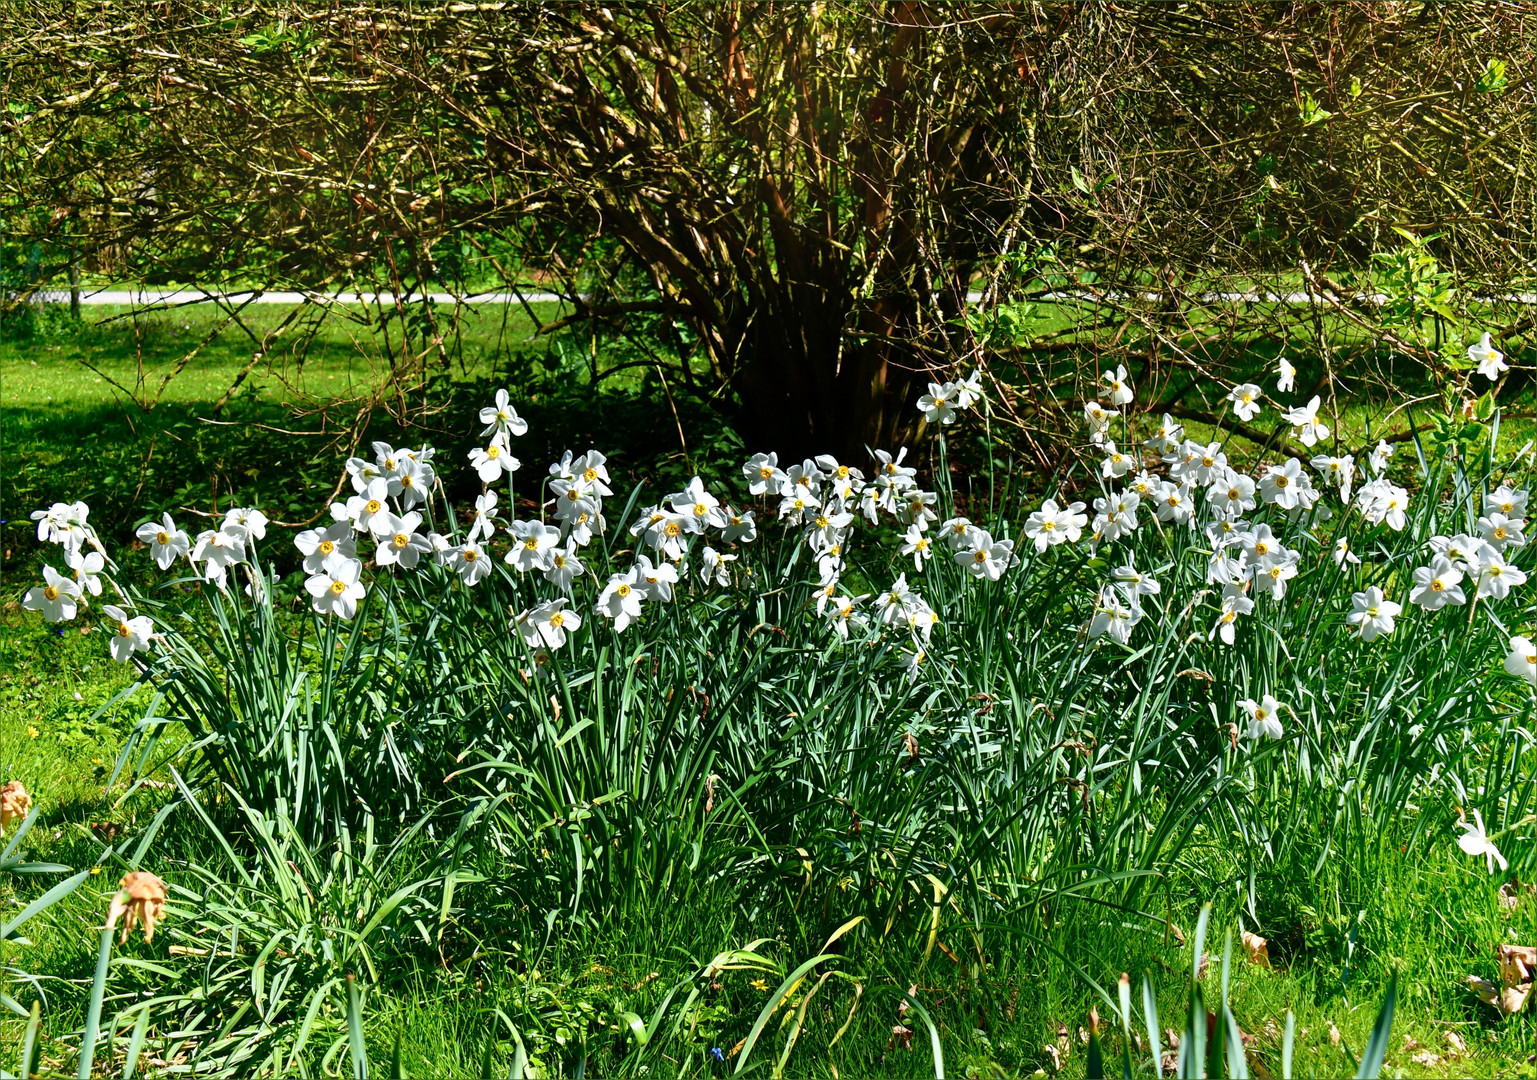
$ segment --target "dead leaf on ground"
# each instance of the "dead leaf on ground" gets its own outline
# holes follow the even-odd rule
[[[1484,1002],[1498,1009],[1504,1017],[1523,1010],[1533,987],[1534,969],[1537,969],[1537,948],[1504,944],[1498,944],[1496,948],[1499,970],[1500,982],[1498,986],[1486,979],[1476,976],[1468,976],[1468,985]]]
[[[1328,1038],[1331,1046],[1338,1047],[1341,1042],[1341,1035],[1334,1023],[1331,1020],[1328,1025]]]
[[[1268,969],[1272,967],[1268,953],[1268,944],[1267,939],[1248,931],[1243,931],[1241,937],[1242,943],[1249,961],[1253,965]]]
[[[1446,1040],[1451,1049],[1452,1055],[1457,1056],[1466,1055],[1467,1049],[1465,1042],[1456,1032],[1448,1031],[1446,1034]]]

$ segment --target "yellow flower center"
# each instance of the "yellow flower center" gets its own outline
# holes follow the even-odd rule
[[[410,539],[408,535],[403,533],[397,533],[393,538],[393,545],[397,548],[403,548],[409,545]]]
[[[330,587],[330,591],[334,594],[339,595],[343,594],[347,588],[347,583],[341,580],[333,580]]]
[[[1276,478],[1276,483],[1278,487],[1283,488],[1289,485],[1289,478],[1284,475],[1278,475]]]
[[[550,617],[550,624],[555,627],[563,627],[564,619],[563,613],[557,612]]]
[[[1374,619],[1378,617],[1379,608],[1375,606],[1366,608],[1366,613],[1369,617]]]
[[[478,557],[478,551],[472,548],[471,548],[464,551],[462,556],[465,562],[474,562]]]
[[[1268,545],[1262,541],[1255,543],[1255,551],[1256,555],[1265,555],[1268,551]]]
[[[1215,463],[1213,458],[1209,456],[1203,456],[1202,461],[1203,466],[1210,467],[1214,465]]]
[[[366,511],[371,514],[378,513],[381,508],[381,504],[379,500],[369,500],[365,507]]]
[[[1264,721],[1267,715],[1266,710],[1262,708],[1256,708],[1254,711],[1254,717],[1256,721]]]
[[[693,506],[693,512],[696,517],[702,517],[708,514],[709,508],[706,504],[698,503]]]
[[[318,552],[324,555],[330,555],[335,549],[335,544],[329,540],[325,540],[320,543],[317,548]]]
[[[538,544],[537,539],[532,537],[525,540],[525,546],[526,550],[533,551],[537,550]]]
[[[410,474],[406,474],[400,477],[400,482],[403,488],[410,488],[414,486],[414,479]]]
[[[597,477],[596,469],[591,468],[587,468],[583,474],[583,479],[588,482],[596,481]]]
[[[47,600],[52,601],[56,600],[59,595],[59,591],[56,587],[49,585],[44,588],[44,595]]]
[[[975,550],[973,556],[975,562],[979,564],[987,562],[988,552],[981,550]]]
[[[162,530],[157,533],[156,538],[156,543],[163,546],[170,544],[170,538],[167,532]]]
[[[632,590],[630,586],[625,583],[621,583],[616,589],[616,593],[619,597],[623,598],[628,596]]]
[[[825,529],[829,524],[829,519],[824,515],[818,515],[815,520],[815,524],[818,529]]]
[[[487,447],[486,454],[489,459],[495,459],[499,457],[500,451],[499,447],[494,444]]]
[[[679,525],[675,522],[669,522],[665,527],[664,531],[667,536],[674,537],[680,535],[681,529]]]
[[[1502,527],[1497,527],[1494,532],[1494,538],[1498,540],[1504,540],[1506,537],[1506,530]]]
[[[130,637],[132,632],[127,622],[120,622],[117,633],[122,637]]]
[[[554,555],[553,563],[556,568],[562,568],[565,566],[566,560],[565,556],[560,554]]]
[[[1442,591],[1444,587],[1443,582],[1439,579],[1435,579],[1429,584],[1432,591],[1438,592]]]
[[[770,467],[762,467],[760,470],[760,477],[763,479],[769,479],[773,476],[774,469]]]

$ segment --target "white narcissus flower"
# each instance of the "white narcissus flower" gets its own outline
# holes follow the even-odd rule
[[[1347,564],[1352,565],[1359,565],[1361,561],[1360,557],[1350,550],[1346,537],[1339,537],[1331,554],[1336,567],[1342,567]]]
[[[689,532],[689,521],[676,513],[658,513],[644,531],[646,542],[668,560],[677,561],[682,559],[686,549]]]
[[[303,569],[310,574],[320,573],[326,557],[338,553],[347,558],[356,558],[355,533],[348,521],[337,521],[324,529],[312,529],[301,532],[295,536],[294,543],[303,556]]]
[[[1058,506],[1055,500],[1046,498],[1038,510],[1028,516],[1023,532],[1032,541],[1038,553],[1043,552],[1050,546],[1071,542],[1077,542],[1088,519],[1082,512],[1084,504],[1080,502],[1073,502],[1065,509]]]
[[[1537,646],[1526,636],[1511,636],[1508,645],[1509,650],[1504,662],[1504,668],[1507,673],[1520,677],[1537,686]]]
[[[492,568],[490,555],[477,541],[467,540],[464,544],[448,549],[450,556],[449,564],[465,585],[472,586],[489,574]]]
[[[166,512],[160,524],[152,521],[140,526],[135,535],[142,542],[150,547],[156,564],[162,571],[166,570],[181,556],[190,551],[191,543],[185,531],[178,529],[170,515]]]
[[[1098,402],[1088,402],[1084,408],[1084,414],[1090,430],[1090,441],[1095,444],[1103,442],[1111,419],[1120,415],[1119,411],[1102,407]]]
[[[1193,518],[1195,506],[1193,485],[1189,482],[1177,483],[1163,480],[1152,494],[1156,516],[1161,521],[1173,524],[1190,524],[1193,528]]]
[[[721,553],[712,547],[707,545],[701,554],[701,565],[698,573],[701,581],[707,585],[713,583],[723,587],[730,586],[731,574],[729,564],[736,561],[738,557],[734,554]]]
[[[1119,451],[1114,442],[1107,440],[1104,446],[1106,456],[1101,466],[1101,475],[1106,478],[1118,478],[1124,476],[1136,462],[1129,456]]]
[[[549,565],[545,571],[545,579],[569,594],[573,580],[584,572],[584,567],[578,557],[578,549],[573,543],[564,547],[555,547],[549,551]]]
[[[952,424],[956,418],[958,405],[957,399],[958,393],[954,383],[941,384],[930,381],[928,385],[928,392],[919,398],[918,407],[928,423],[937,423],[943,425]]]
[[[1370,586],[1365,591],[1352,593],[1353,609],[1346,617],[1347,623],[1356,628],[1363,641],[1370,642],[1381,636],[1392,633],[1395,627],[1395,620],[1402,610],[1398,603],[1386,599],[1380,587]]]
[[[1162,456],[1174,452],[1179,446],[1184,433],[1183,426],[1175,421],[1169,414],[1165,413],[1159,427],[1150,438],[1144,441],[1144,447]]]
[[[982,383],[982,372],[979,367],[969,376],[965,379],[955,383],[956,404],[959,409],[970,409],[984,397],[984,389]]]
[[[541,644],[552,650],[562,648],[566,642],[568,633],[573,633],[580,628],[582,620],[575,610],[566,610],[567,598],[559,598],[541,603],[517,618],[514,625],[530,648],[539,648]]]
[[[384,521],[376,518],[375,535],[379,537],[375,554],[375,562],[380,566],[398,565],[405,569],[411,569],[418,565],[421,558],[432,551],[432,545],[427,537],[417,532],[423,521],[421,514],[415,510],[398,516],[387,512]]]
[[[147,616],[130,616],[120,608],[112,605],[106,605],[103,609],[104,614],[113,622],[110,650],[114,661],[127,662],[136,651],[147,651],[153,631],[152,620]]]
[[[1368,464],[1375,474],[1381,474],[1387,467],[1388,462],[1397,449],[1383,440],[1379,440],[1378,444],[1368,456]]]
[[[638,586],[638,570],[633,568],[626,572],[613,574],[599,596],[596,606],[597,611],[611,619],[615,631],[622,631],[641,614],[642,591]]]
[[[1297,460],[1290,457],[1283,465],[1269,465],[1265,474],[1259,481],[1259,492],[1265,502],[1288,510],[1296,508],[1302,502],[1305,477]]]
[[[483,483],[490,484],[498,482],[505,473],[509,474],[518,470],[521,464],[511,453],[507,443],[505,433],[499,431],[490,438],[486,446],[473,449],[469,455],[472,466]]]
[[[105,558],[97,551],[84,552],[76,550],[64,552],[66,565],[74,572],[75,578],[81,589],[81,601],[84,605],[86,595],[100,596],[102,591],[101,574],[105,566]]]
[[[966,517],[955,517],[944,522],[939,528],[939,535],[943,536],[946,542],[952,551],[959,550],[970,545],[972,535],[979,530]]]
[[[1128,404],[1134,399],[1134,392],[1129,382],[1126,368],[1120,364],[1114,374],[1106,373],[1102,374],[1101,379],[1108,393],[1108,399],[1112,405],[1120,406]]]
[[[1289,580],[1298,575],[1298,556],[1296,552],[1288,551],[1283,554],[1272,555],[1260,561],[1254,568],[1253,574],[1256,592],[1268,592],[1278,601],[1284,598]]]
[[[403,509],[410,510],[415,506],[427,501],[435,478],[434,470],[429,464],[424,464],[413,458],[401,456],[399,467],[394,477],[390,478],[391,487],[399,487],[398,496]]]
[[[701,478],[696,475],[683,490],[670,499],[672,510],[686,523],[687,531],[700,535],[708,528],[719,529],[725,526],[726,520],[718,499],[705,490]]]
[[[909,526],[902,538],[903,542],[900,552],[904,555],[912,555],[914,562],[915,570],[922,571],[925,563],[932,555],[932,541],[924,532],[921,526],[916,522]]]
[[[834,597],[825,610],[825,616],[833,630],[841,638],[846,640],[851,629],[862,629],[866,623],[865,616],[857,610],[859,604],[870,598],[867,594],[856,597],[842,595]]]
[[[86,539],[88,534],[87,522],[89,508],[82,500],[71,503],[55,502],[49,509],[32,512],[31,519],[38,522],[37,537],[40,542],[50,542],[59,544],[69,551],[77,550]]]
[[[1508,869],[1507,860],[1489,838],[1479,811],[1475,808],[1473,812],[1476,824],[1469,825],[1465,820],[1458,824],[1466,831],[1457,840],[1459,848],[1467,854],[1476,857],[1485,856],[1488,872],[1493,874],[1496,862],[1502,872]]]
[[[645,594],[645,599],[662,602],[670,602],[673,597],[673,587],[679,580],[678,570],[672,563],[663,562],[653,565],[647,556],[636,554],[635,586]]]
[[[368,483],[363,492],[347,499],[346,517],[358,531],[372,533],[377,537],[381,534],[375,529],[374,518],[380,515],[388,515],[389,482],[381,477],[377,477]]]
[[[1348,454],[1340,457],[1322,455],[1313,457],[1310,463],[1327,482],[1339,488],[1341,500],[1349,501],[1355,473],[1354,457]]]
[[[721,530],[723,540],[744,544],[753,542],[757,535],[757,528],[753,510],[737,511],[728,504],[723,510],[727,523]]]
[[[878,600],[880,622],[884,625],[890,625],[902,621],[905,616],[905,611],[910,592],[904,572],[895,580],[890,589],[881,595]]]
[[[1479,518],[1477,523],[1480,536],[1496,550],[1502,551],[1509,547],[1523,547],[1527,541],[1524,535],[1524,519],[1512,518],[1497,512]]]
[[[493,489],[483,493],[476,498],[472,515],[471,525],[466,538],[467,542],[472,542],[482,538],[488,540],[494,535],[497,518],[495,510],[499,498]]]
[[[1207,490],[1207,500],[1209,505],[1220,513],[1232,515],[1239,515],[1256,508],[1256,483],[1248,476],[1230,470],[1225,476],[1217,477]]]
[[[488,425],[481,434],[486,437],[496,434],[509,433],[514,436],[521,436],[527,432],[527,423],[519,417],[512,405],[507,390],[499,389],[495,394],[493,406],[482,408],[479,415],[482,423]]]
[[[1246,383],[1234,387],[1230,392],[1227,399],[1231,402],[1233,411],[1239,420],[1246,422],[1252,420],[1261,410],[1260,398],[1262,397],[1262,388],[1256,384]]]
[[[203,570],[205,578],[223,588],[229,567],[243,560],[245,552],[245,543],[243,537],[221,531],[205,530],[199,535],[190,555],[191,562],[204,564]]]
[[[1244,585],[1234,583],[1225,585],[1223,591],[1219,614],[1212,632],[1212,636],[1219,636],[1226,645],[1234,644],[1236,623],[1238,616],[1250,614],[1253,610],[1254,602],[1244,592]]]
[[[1493,346],[1490,333],[1485,332],[1478,343],[1468,348],[1467,353],[1468,357],[1476,366],[1476,372],[1491,381],[1497,380],[1503,372],[1509,371],[1509,367],[1504,361],[1504,354]]]
[[[1246,738],[1253,739],[1264,737],[1279,739],[1284,736],[1280,720],[1281,703],[1272,695],[1264,694],[1258,702],[1251,699],[1245,699],[1238,702],[1239,707],[1247,719]]]
[[[44,584],[30,588],[23,599],[23,607],[40,612],[47,622],[71,621],[77,613],[80,599],[80,587],[75,581],[58,574],[51,566],[43,565]]]
[[[1286,357],[1282,356],[1278,358],[1278,373],[1277,391],[1281,393],[1289,393],[1295,389],[1296,368]]]
[[[264,539],[268,517],[256,508],[232,508],[227,512],[222,531],[241,536],[249,543],[252,539]]]
[[[1158,595],[1161,591],[1161,584],[1150,575],[1136,570],[1131,562],[1112,570],[1111,580],[1124,591],[1132,605],[1140,608],[1141,596]]]
[[[1284,417],[1285,421],[1293,426],[1293,437],[1297,438],[1305,445],[1310,447],[1329,436],[1329,428],[1318,420],[1317,414],[1321,404],[1321,396],[1315,395],[1306,405],[1289,410]]]
[[[1107,587],[1101,590],[1097,596],[1093,615],[1088,628],[1088,636],[1093,640],[1105,635],[1122,646],[1128,644],[1132,630],[1142,617],[1141,608],[1135,605],[1123,603],[1116,590]]]
[[[510,530],[514,543],[505,557],[506,562],[516,567],[520,573],[536,570],[548,570],[550,563],[550,553],[560,541],[561,535],[559,530],[538,521],[513,521]]]
[[[1511,588],[1523,584],[1526,580],[1525,572],[1509,564],[1501,554],[1486,544],[1479,556],[1479,563],[1476,571],[1477,583],[1476,595],[1478,599],[1489,598],[1502,600],[1507,597]]]
[[[312,599],[312,607],[319,614],[334,614],[344,619],[351,619],[355,614],[358,601],[366,594],[360,579],[362,566],[358,560],[346,558],[338,554],[332,554],[325,559],[321,571],[306,580],[305,586]]]
[[[1502,484],[1485,496],[1484,505],[1486,513],[1500,513],[1512,518],[1524,518],[1529,494],[1523,490],[1513,490],[1508,485]]]
[[[975,530],[969,548],[954,553],[954,559],[974,577],[998,581],[1007,569],[1019,561],[1013,550],[1013,541],[1008,539],[996,540],[985,530]]]

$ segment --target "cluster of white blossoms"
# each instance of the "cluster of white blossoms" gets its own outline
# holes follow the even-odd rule
[[[108,564],[98,538],[88,521],[89,508],[83,501],[54,503],[49,509],[32,512],[31,518],[38,523],[37,534],[39,542],[58,544],[62,550],[63,561],[73,576],[60,575],[51,565],[43,565],[43,583],[28,590],[23,600],[24,608],[39,612],[47,622],[71,621],[94,598],[101,597]],[[110,648],[113,658],[124,663],[136,652],[148,650],[155,635],[149,617],[130,615],[117,605],[105,604],[101,610],[114,626]],[[181,551],[187,548],[186,534],[180,534]]]

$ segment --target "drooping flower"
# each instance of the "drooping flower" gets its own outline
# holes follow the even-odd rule
[[[1317,414],[1321,404],[1321,396],[1315,395],[1306,405],[1289,410],[1284,416],[1285,421],[1293,426],[1293,437],[1298,439],[1306,446],[1312,446],[1329,436],[1329,428],[1318,420]]]
[[[1088,635],[1092,640],[1105,635],[1122,646],[1128,644],[1132,630],[1142,617],[1141,607],[1123,602],[1117,590],[1107,587],[1097,593],[1094,611],[1088,629]]]
[[[151,944],[156,923],[163,919],[167,893],[165,882],[148,871],[130,871],[120,880],[120,889],[111,902],[105,928],[115,928],[119,919],[124,919],[120,944],[124,943],[136,925],[142,925],[145,943]]]
[[[122,609],[113,605],[106,605],[103,609],[104,614],[114,623],[110,646],[111,654],[114,660],[120,662],[127,662],[136,651],[148,651],[153,628],[152,620],[147,616],[130,616]]]
[[[857,610],[859,604],[868,599],[868,595],[853,597],[842,595],[833,598],[825,611],[825,616],[834,632],[841,638],[846,640],[851,630],[861,629],[866,621],[864,615]]]
[[[1101,443],[1104,439],[1111,419],[1120,415],[1119,411],[1105,408],[1097,402],[1088,402],[1084,408],[1084,414],[1090,428],[1090,441],[1095,444]]]
[[[1254,601],[1245,594],[1243,585],[1234,583],[1224,586],[1218,617],[1212,631],[1212,636],[1219,636],[1226,645],[1234,644],[1236,623],[1238,616],[1250,614],[1254,607]]]
[[[1332,552],[1332,559],[1337,567],[1342,567],[1347,564],[1352,565],[1360,565],[1361,559],[1350,549],[1347,539],[1343,536],[1338,539]]]
[[[89,508],[82,500],[71,503],[56,502],[47,510],[32,511],[31,519],[38,522],[37,537],[40,542],[49,542],[61,545],[68,551],[76,551],[89,535],[87,523]]]
[[[1507,673],[1520,677],[1537,686],[1537,646],[1526,636],[1512,636],[1508,643],[1508,652],[1504,662],[1504,668]]]
[[[1277,372],[1278,376],[1277,389],[1278,393],[1291,393],[1295,388],[1296,367],[1284,356],[1279,356]]]
[[[722,554],[707,544],[701,554],[701,565],[698,572],[701,581],[707,584],[714,583],[722,587],[730,586],[731,575],[729,564],[737,560],[737,554]]]
[[[77,613],[82,591],[78,583],[57,573],[51,566],[43,565],[44,584],[30,588],[23,599],[23,607],[40,612],[47,622],[71,621]]]
[[[156,565],[163,571],[168,569],[176,560],[190,550],[191,542],[186,532],[177,528],[170,514],[166,513],[160,523],[149,522],[139,527],[135,535],[142,542],[150,546]]]
[[[105,566],[104,556],[98,551],[65,551],[65,564],[74,572],[75,578],[81,589],[81,601],[84,605],[86,595],[100,596],[102,591],[100,576]]]
[[[0,787],[0,835],[8,831],[12,822],[25,819],[31,808],[33,801],[20,780],[10,780]]]
[[[1175,421],[1169,414],[1165,413],[1160,425],[1150,437],[1143,443],[1144,447],[1162,456],[1174,452],[1178,447],[1184,432],[1183,426]]]
[[[222,589],[225,585],[228,568],[242,561],[245,555],[245,542],[243,537],[222,531],[206,530],[200,533],[190,554],[190,559],[194,564],[203,562],[203,572],[205,579],[214,583]]]
[[[1493,874],[1496,862],[1502,872],[1508,868],[1507,860],[1489,838],[1479,811],[1475,807],[1473,811],[1475,824],[1469,824],[1465,820],[1459,823],[1465,831],[1457,840],[1459,848],[1465,853],[1474,857],[1485,856],[1488,872]]]

